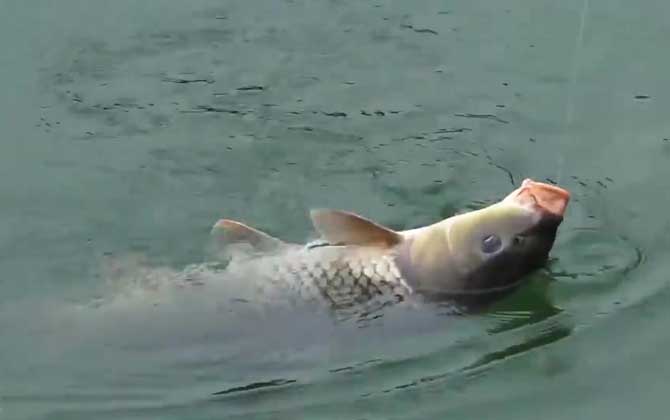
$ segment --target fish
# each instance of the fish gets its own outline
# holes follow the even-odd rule
[[[491,301],[516,289],[528,275],[546,264],[570,200],[570,193],[564,188],[526,178],[516,189],[500,200],[486,207],[458,214],[425,226],[403,231],[397,231],[356,213],[335,209],[312,209],[310,215],[315,231],[319,236],[316,240],[303,244],[284,241],[236,220],[220,219],[211,230],[230,251],[226,270],[242,274],[258,283],[259,292],[267,294],[278,291],[297,300],[322,303],[333,308],[346,308],[374,301],[393,304],[417,298],[429,301],[449,301],[469,305]]]

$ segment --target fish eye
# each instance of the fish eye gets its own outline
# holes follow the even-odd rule
[[[516,235],[518,236],[514,236],[513,241],[513,245],[517,246],[521,246],[524,242],[525,241],[525,237],[520,235]]]
[[[489,254],[493,253],[497,251],[501,248],[502,244],[500,237],[494,234],[492,234],[484,237],[481,244],[481,249],[483,253]]]

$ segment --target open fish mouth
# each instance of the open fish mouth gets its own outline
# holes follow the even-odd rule
[[[545,183],[534,181],[530,179],[525,179],[519,188],[514,191],[507,196],[503,201],[512,201],[523,206],[527,206],[543,212],[549,213],[556,216],[563,217],[570,200],[570,193],[566,190],[557,186]]]

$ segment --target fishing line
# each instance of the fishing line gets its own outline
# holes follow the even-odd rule
[[[575,89],[579,72],[579,68],[583,46],[585,28],[588,14],[589,4],[589,0],[584,0],[582,7],[578,32],[576,39],[572,67],[569,84],[568,101],[566,107],[566,114],[565,118],[566,128],[571,129],[574,123],[575,95]],[[557,183],[560,184],[563,170],[564,160],[564,155],[562,151],[559,153],[557,165],[558,167]],[[577,134],[573,133],[573,139],[576,143],[578,139]]]

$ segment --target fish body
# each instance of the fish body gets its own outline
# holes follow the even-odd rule
[[[380,301],[402,301],[412,294],[412,290],[405,281],[397,265],[393,251],[371,247],[323,245],[319,246],[307,246],[284,251],[275,255],[247,258],[231,262],[227,269],[229,273],[237,273],[255,281],[258,294],[266,296],[279,291],[307,302],[323,301],[334,307],[347,307],[376,299]]]
[[[239,273],[256,282],[260,292],[266,294],[281,290],[296,299],[325,302],[333,307],[346,307],[376,299],[392,302],[402,301],[413,295],[431,299],[451,299],[462,297],[478,300],[477,296],[496,294],[514,289],[526,275],[545,263],[570,198],[569,192],[561,188],[527,179],[504,199],[488,207],[448,218],[428,226],[398,232],[355,214],[337,210],[313,210],[311,216],[314,226],[321,237],[318,241],[306,245],[287,243],[239,222],[225,219],[215,223],[214,230],[232,250],[241,245],[252,252],[233,252],[228,271]]]

